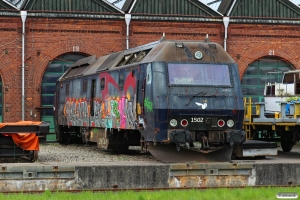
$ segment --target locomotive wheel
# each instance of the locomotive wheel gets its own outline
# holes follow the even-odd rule
[[[290,152],[292,149],[294,145],[291,140],[286,140],[282,139],[281,142],[281,147],[284,152]]]
[[[66,132],[66,128],[65,128],[61,126],[59,126],[57,135],[58,137],[56,138],[59,138],[58,141],[60,144],[64,144],[68,143],[69,138],[69,134]]]
[[[29,154],[29,157],[30,161],[35,162],[38,158],[38,151],[36,150],[31,150]]]

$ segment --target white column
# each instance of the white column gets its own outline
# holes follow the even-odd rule
[[[227,31],[230,19],[228,18],[230,17],[225,17],[227,16],[223,17],[223,21],[225,29],[224,45],[224,49],[226,52],[226,45],[227,35]]]
[[[22,24],[22,121],[26,120],[25,119],[25,23],[27,15],[27,11],[21,11],[20,16],[21,14]]]
[[[126,29],[126,49],[129,49],[129,26],[131,19],[131,14],[125,14],[125,19],[127,28]]]

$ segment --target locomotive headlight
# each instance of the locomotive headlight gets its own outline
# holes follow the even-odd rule
[[[229,127],[233,127],[234,125],[234,121],[230,119],[230,120],[227,121],[227,126]]]
[[[211,124],[212,123],[212,119],[211,118],[207,118],[206,120],[206,124]]]
[[[203,55],[201,51],[197,51],[196,53],[195,51],[195,58],[199,60],[200,59],[201,59]]]
[[[177,120],[176,119],[172,119],[171,121],[170,119],[170,126],[175,127],[177,126]]]
[[[223,127],[225,125],[225,121],[223,119],[219,119],[217,122],[217,124],[219,127]]]
[[[184,120],[181,120],[181,126],[186,127],[188,125],[188,121],[186,119],[182,119]]]

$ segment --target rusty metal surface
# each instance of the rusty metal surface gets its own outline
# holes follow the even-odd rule
[[[0,133],[10,134],[13,133],[47,133],[49,132],[49,128],[50,124],[47,122],[42,122],[38,125],[35,121],[33,124],[29,124],[7,123],[1,123],[5,125],[0,128]]]
[[[112,54],[97,58],[97,61],[88,62],[89,59],[94,59],[94,56],[90,56],[90,57],[79,60],[78,63],[86,63],[88,65],[80,66],[75,63],[59,80],[62,81],[62,80],[81,75],[85,76],[91,74],[91,69],[93,72],[98,65],[98,71],[109,70],[114,70],[121,67],[132,64],[133,63],[128,63],[122,64],[121,60],[128,56],[135,54],[139,54],[141,52],[146,52],[142,60],[136,60],[132,62],[136,64],[139,63],[146,63],[160,61],[170,62],[174,62],[174,54],[178,62],[188,61],[193,63],[197,63],[200,61],[193,56],[197,52],[202,52],[203,56],[201,59],[201,62],[215,62],[230,63],[234,63],[234,61],[219,44],[207,41],[203,41],[171,40],[166,40],[165,36],[161,40],[140,46],[122,51]],[[176,45],[180,45],[181,47],[176,48]],[[79,70],[83,67],[86,69]],[[211,53],[204,53],[208,51]]]
[[[166,190],[164,191],[171,190],[199,190],[218,189],[222,188],[233,189],[239,189],[248,188],[250,187],[246,186],[239,185],[237,186],[217,187],[215,186],[205,187],[206,186],[200,187],[173,187],[167,188],[163,187],[155,188],[129,188],[131,189],[123,188],[118,188],[116,187],[104,189],[90,189],[88,190],[84,189],[84,190],[80,189],[60,190],[48,190],[51,192],[58,192],[71,193],[92,192],[116,192],[129,191],[140,192],[157,191]],[[266,185],[262,185],[260,186],[252,186],[251,188],[296,188],[300,187],[300,185],[276,185],[272,186]],[[37,194],[44,193],[44,191],[42,190],[36,190],[24,191],[17,190],[13,191],[3,191],[0,193],[7,194],[17,193],[32,194]]]
[[[232,149],[230,149],[226,146],[222,148],[210,149],[212,150],[206,151],[200,150],[198,151],[189,149],[181,148],[180,151],[177,151],[175,146],[171,144],[158,144],[156,145],[152,145],[148,146],[148,149],[151,154],[160,161],[162,162],[169,163],[177,163],[198,162],[227,162],[231,161]]]
[[[12,180],[19,179],[17,180],[28,179],[71,179],[75,177],[75,166],[54,166],[34,165],[35,164],[27,165],[13,165],[1,164],[0,167],[1,172],[0,175],[0,180]]]
[[[204,163],[182,164],[170,164],[170,174],[169,183],[170,187],[201,187],[224,186],[250,186],[255,185],[255,180],[254,173],[255,175],[254,165],[250,163],[236,163],[223,162],[219,163]]]
[[[75,170],[75,166],[71,166],[45,165],[33,163],[11,164],[2,163],[0,166],[1,173],[0,174],[0,188],[1,192],[18,191],[28,191],[37,190],[44,191],[49,189],[52,190],[67,190],[80,187],[76,178],[77,175]]]
[[[187,187],[217,187],[221,186],[223,187],[227,187],[252,186],[248,184],[249,182],[249,176],[244,176],[240,175],[236,176],[226,176],[222,175],[218,176],[213,176],[202,175],[198,176],[180,176],[172,177],[169,179],[169,183],[170,187],[186,188]]]
[[[184,176],[193,175],[227,175],[227,176],[234,175],[250,175],[252,170],[254,166],[252,163],[242,163],[230,162],[232,163],[226,162],[221,162],[219,163],[201,163],[185,164],[181,163],[175,164],[170,164],[170,173],[174,176],[181,176],[186,175]]]
[[[195,163],[175,163],[165,164],[158,162],[108,162],[69,163],[50,163],[46,164],[40,163],[29,163],[2,164],[2,170],[12,173],[16,172],[15,177],[10,179],[2,179],[0,185],[1,191],[18,191],[16,190],[27,191],[38,190],[42,191],[46,189],[53,190],[63,190],[98,189],[104,190],[114,188],[122,190],[133,188],[141,187],[141,189],[149,188],[149,185],[153,188],[165,187],[166,189],[175,188],[202,188],[225,187],[240,187],[264,185],[279,185],[291,183],[293,185],[299,184],[296,176],[299,172],[300,156],[300,150],[295,148],[292,153],[280,152],[278,156],[272,156],[265,159],[257,160],[250,159],[240,160],[234,160],[230,162]],[[58,166],[57,170],[62,169],[61,166],[75,166],[75,172],[72,177],[48,178],[46,173],[43,179],[37,169],[49,169],[51,173],[55,171],[55,166]],[[161,186],[163,182],[167,186]],[[148,185],[145,185],[145,180]],[[150,171],[155,168],[157,169]]]
[[[174,55],[181,59],[176,61],[180,61],[199,62],[194,56],[195,52],[200,51],[203,53],[203,57],[201,58],[201,62],[211,62],[234,63],[234,61],[219,44],[215,43],[208,42],[202,41],[188,41],[180,40],[176,41],[168,40],[162,40],[162,42],[156,45],[147,55],[142,61],[143,63],[150,62],[161,61],[165,61],[174,62]],[[183,48],[175,48],[175,44],[181,44]],[[210,49],[211,53],[206,55],[205,51],[205,50]],[[187,53],[187,48],[190,53]]]

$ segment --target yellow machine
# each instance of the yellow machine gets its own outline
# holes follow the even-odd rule
[[[266,111],[265,106],[267,102],[252,102],[250,98],[244,98],[245,114],[243,128],[246,133],[246,137],[247,141],[256,140],[260,141],[273,142],[280,142],[283,151],[287,152],[291,151],[291,150],[294,145],[299,139],[298,135],[300,128],[300,103],[296,103],[290,104],[289,102],[281,101],[276,102],[280,107],[280,111],[270,112],[272,111]],[[288,105],[289,109],[286,109]]]

